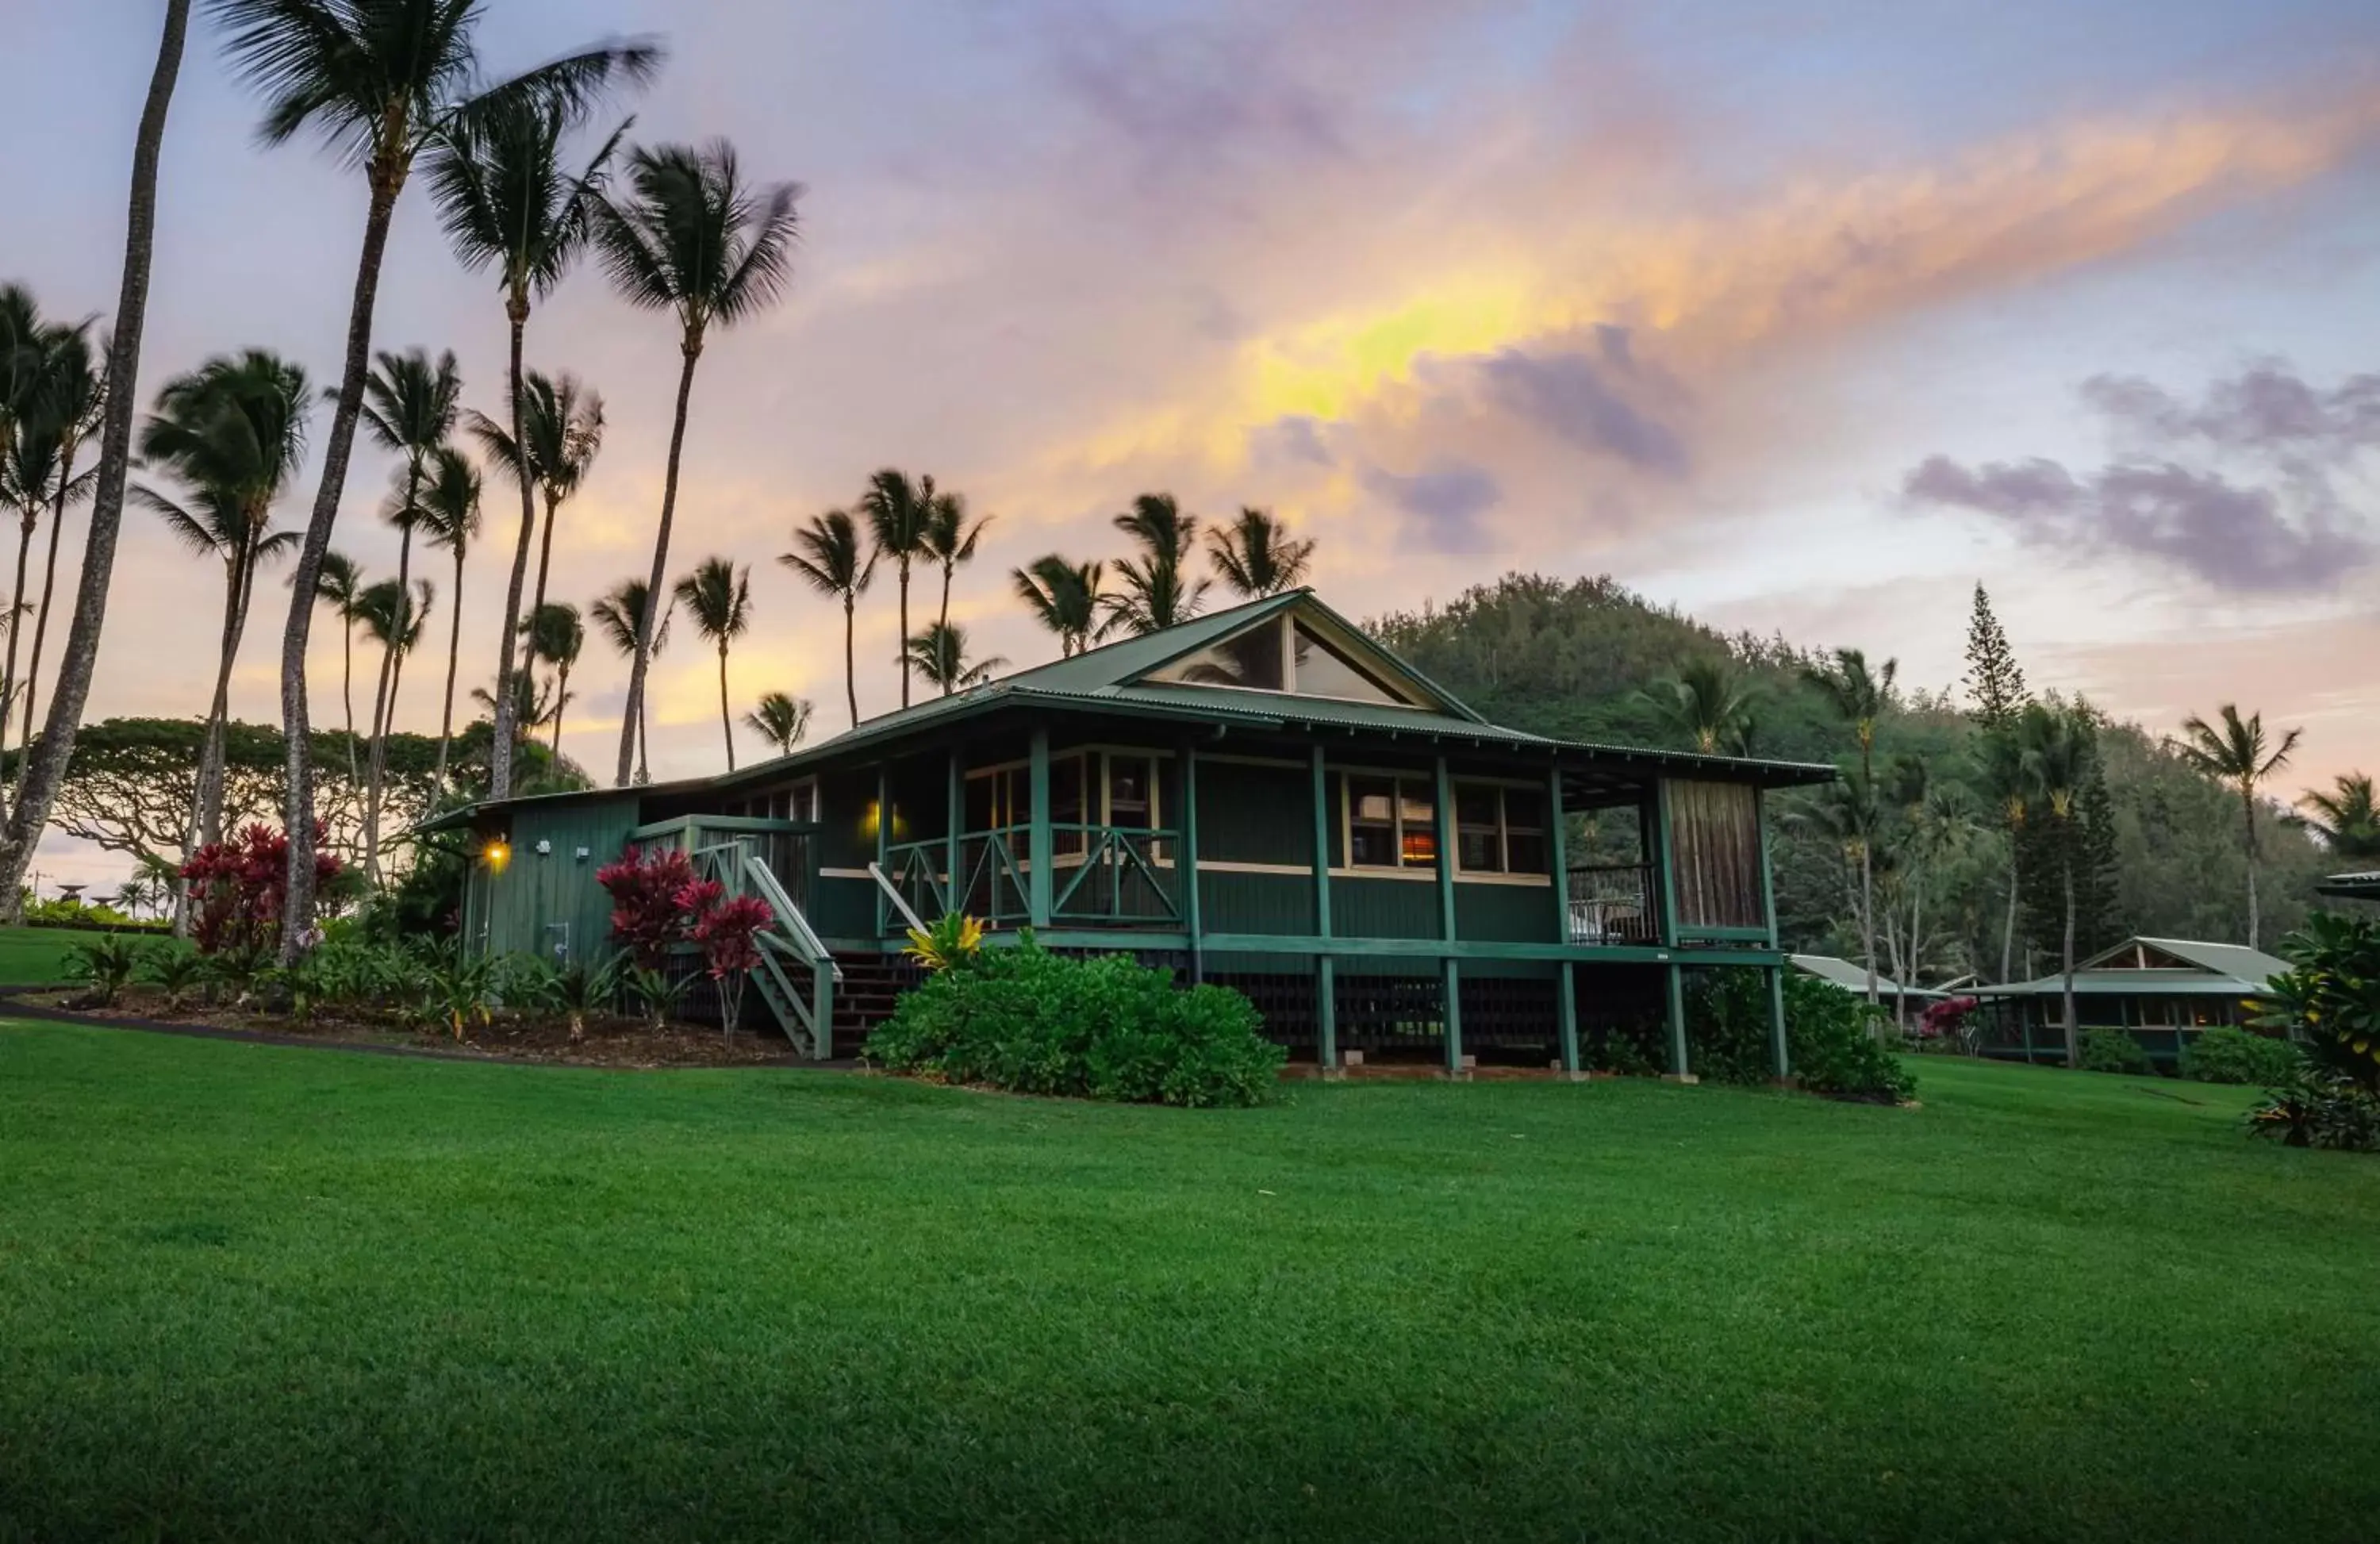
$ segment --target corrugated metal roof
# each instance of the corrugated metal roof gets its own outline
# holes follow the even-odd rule
[[[1868,974],[1864,967],[1839,957],[1799,954],[1787,956],[1791,964],[1804,972],[1864,996]],[[1904,988],[1880,972],[1876,978],[1877,990],[1882,995],[1938,997],[1944,994],[1938,991],[1918,987]]]
[[[2315,888],[2319,894],[2340,898],[2380,901],[2380,870],[2335,875],[2318,883]]]
[[[2289,969],[2286,962],[2245,946],[2194,941],[2139,937],[2078,964],[2073,983],[2077,994],[2129,994],[2248,996],[2263,994],[2271,977]],[[2036,995],[2063,993],[2063,975],[2055,973],[2028,981],[1976,989],[1984,995]],[[2185,967],[2108,967],[2104,963],[2143,946],[2190,963]]]

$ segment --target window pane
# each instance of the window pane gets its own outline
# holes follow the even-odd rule
[[[965,822],[967,829],[977,831],[989,830],[995,824],[994,812],[995,775],[968,777],[965,785]]]
[[[1518,874],[1544,874],[1548,869],[1548,847],[1542,833],[1515,831],[1508,832],[1507,845],[1509,871]]]
[[[1544,824],[1545,797],[1536,790],[1507,788],[1502,791],[1504,816],[1508,830],[1542,831]]]
[[[1084,822],[1084,761],[1080,756],[1067,756],[1053,760],[1050,768],[1051,820],[1057,824]]]
[[[1401,849],[1404,867],[1435,867],[1438,853],[1437,835],[1434,828],[1408,824],[1403,828]]]
[[[1458,854],[1460,867],[1466,871],[1477,873],[1494,873],[1502,871],[1502,859],[1497,834],[1492,827],[1483,831],[1465,827],[1459,833]]]
[[[1406,867],[1434,867],[1438,857],[1438,838],[1434,808],[1427,785],[1416,780],[1400,780],[1398,784],[1401,828],[1401,854]]]
[[[1281,690],[1285,683],[1279,626],[1269,622],[1197,652],[1152,674],[1150,680],[1193,685],[1209,685]]]
[[[1403,705],[1404,699],[1356,666],[1353,662],[1299,625],[1293,629],[1295,656],[1295,690],[1302,695],[1313,695],[1393,705]]]
[[[1434,824],[1434,808],[1427,785],[1416,781],[1402,781],[1398,784],[1402,819],[1409,824]]]
[[[1352,867],[1396,867],[1398,862],[1393,828],[1389,826],[1357,824],[1350,828],[1349,860]]]
[[[1347,782],[1351,821],[1390,823],[1394,818],[1394,785],[1385,779],[1351,778]]]
[[[1458,824],[1464,827],[1476,826],[1493,828],[1498,822],[1498,790],[1491,786],[1457,784],[1455,793]]]
[[[1150,808],[1150,762],[1144,757],[1111,755],[1108,757],[1109,799],[1111,821],[1118,825],[1148,825]]]

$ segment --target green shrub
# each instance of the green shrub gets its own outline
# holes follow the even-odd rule
[[[75,943],[68,952],[67,966],[72,976],[88,986],[91,1002],[99,1007],[112,1006],[120,991],[132,979],[140,962],[140,953],[123,936],[106,934]]]
[[[2281,942],[2279,953],[2293,967],[2267,983],[2274,1005],[2257,1020],[2259,1027],[2283,1030],[2303,1044],[2307,1057],[2317,1067],[2347,1078],[2367,1092],[2380,1093],[2380,919],[2348,918],[2318,911]]]
[[[2247,1113],[2246,1122],[2250,1133],[2278,1140],[2289,1146],[2362,1152],[2380,1151],[2380,1098],[2347,1076],[2319,1068],[2303,1067],[2283,1086],[2268,1093],[2264,1102]]]
[[[1839,1097],[1900,1101],[1913,1096],[1916,1076],[1876,1036],[1882,1015],[1856,995],[1816,978],[1788,971],[1783,979],[1790,1066],[1800,1086],[1809,1091]],[[1708,1081],[1751,1085],[1766,1082],[1772,1075],[1768,1042],[1770,1004],[1765,972],[1751,968],[1696,972],[1689,1000],[1689,1064],[1697,1076]]]
[[[204,982],[207,971],[206,959],[182,941],[169,939],[146,951],[143,962],[145,978],[164,991],[168,1009],[180,1011],[189,991]]]
[[[931,976],[901,998],[892,1017],[870,1034],[867,1058],[889,1069],[1019,1092],[1187,1106],[1251,1105],[1271,1096],[1286,1053],[1259,1035],[1260,1015],[1242,994],[1214,986],[1176,989],[1170,971],[1148,968],[1121,954],[1075,959],[1050,954],[1028,938],[1017,947],[992,950]]]
[[[2184,1077],[2211,1083],[2276,1087],[2290,1080],[2304,1065],[2303,1054],[2289,1042],[2227,1026],[2205,1029],[2182,1051],[2179,1067]]]
[[[2107,1073],[2138,1075],[2154,1071],[2150,1058],[2130,1033],[2120,1028],[2083,1027],[2078,1046],[2082,1070]]]

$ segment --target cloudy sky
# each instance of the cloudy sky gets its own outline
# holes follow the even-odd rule
[[[1986,582],[2032,675],[2162,727],[2232,699],[2304,729],[2307,781],[2380,760],[2380,13],[2363,0],[1961,0],[1599,6],[1492,0],[888,0],[867,6],[735,0],[490,0],[482,53],[503,70],[610,33],[662,36],[672,60],[633,111],[637,141],[728,137],[752,174],[803,184],[797,280],[785,305],[712,343],[697,385],[674,566],[716,552],[753,564],[761,619],[732,665],[738,708],[771,687],[809,694],[841,725],[839,617],[771,562],[796,520],[850,500],[876,466],[929,471],[998,520],[953,608],[987,650],[1030,663],[1053,651],[1008,598],[1007,569],[1049,550],[1101,556],[1119,544],[1105,520],[1137,491],[1167,488],[1205,516],[1265,505],[1318,541],[1321,594],[1357,615],[1426,602],[1511,568],[1617,577],[1717,624],[1899,656],[1907,682],[1954,682],[1971,586]],[[361,185],[310,145],[257,149],[254,109],[205,26],[195,32],[168,140],[143,392],[215,351],[268,346],[333,379],[362,216]],[[76,315],[113,304],[128,146],[153,47],[155,0],[4,0],[15,58],[0,109],[0,272]],[[584,602],[649,563],[678,357],[670,326],[615,302],[589,268],[533,320],[531,363],[584,376],[608,402],[611,438],[557,544],[557,592]],[[220,579],[132,515],[93,712],[200,711]],[[376,341],[456,349],[478,407],[499,405],[504,320],[492,283],[456,269],[417,188],[399,211]],[[658,664],[657,775],[721,766],[714,662],[683,636]],[[600,772],[615,744],[624,672],[592,644],[565,748]],[[396,542],[374,519],[388,468],[360,455],[334,545],[385,573]],[[504,530],[466,581],[466,678],[492,675]],[[261,607],[234,687],[238,714],[272,718],[280,602]],[[862,615],[863,662],[894,654],[889,589]],[[336,719],[337,633],[320,628],[317,715]],[[435,670],[408,680],[403,722],[435,732]],[[890,663],[863,663],[863,712],[894,700]],[[103,875],[114,866],[54,847],[46,872]]]

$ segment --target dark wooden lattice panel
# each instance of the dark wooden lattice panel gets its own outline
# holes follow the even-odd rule
[[[1311,1053],[1317,1044],[1316,980],[1312,976],[1274,973],[1208,973],[1209,983],[1232,989],[1247,996],[1263,1018],[1263,1033],[1275,1043]]]
[[[1440,977],[1342,974],[1337,980],[1337,1039],[1342,1048],[1372,1051],[1431,1049],[1443,1044],[1443,993]]]
[[[1560,1032],[1557,980],[1551,978],[1465,975],[1460,982],[1463,1047],[1467,1053],[1489,1051],[1542,1052],[1544,1061],[1559,1054]]]

